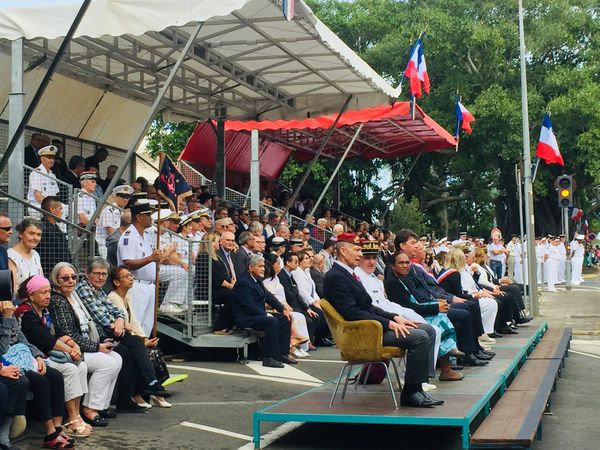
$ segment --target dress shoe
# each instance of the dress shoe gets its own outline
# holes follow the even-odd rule
[[[292,365],[298,364],[297,360],[287,355],[281,355],[279,359],[280,362]]]
[[[171,396],[171,394],[163,388],[161,384],[157,382],[155,382],[155,383],[147,385],[144,389],[143,394],[150,395],[154,395],[163,397],[167,398]]]
[[[332,339],[328,338],[323,338],[315,344],[318,346],[328,347],[336,345],[335,344],[335,343]]]
[[[515,334],[519,334],[518,332],[511,329],[510,327],[506,326],[499,330],[500,335],[501,334],[506,335]]]
[[[455,371],[459,371],[464,369],[464,366],[460,365],[453,365],[452,364],[451,369]]]
[[[478,367],[486,365],[490,363],[487,361],[483,361],[477,358],[472,354],[467,354],[465,357],[460,359],[459,363],[464,366],[469,366]]]
[[[465,356],[465,353],[464,353],[457,348],[453,348],[448,354],[450,356],[457,357],[461,357]]]
[[[534,317],[523,317],[516,320],[517,325],[518,324],[524,324],[529,322],[534,319],[532,318]]]
[[[439,378],[440,381],[459,381],[463,379],[464,375],[461,373],[457,371],[451,369],[449,370],[445,370],[440,373]]]
[[[481,342],[492,344],[496,343],[496,341],[492,336],[487,334],[483,334],[477,339]]]
[[[504,337],[500,334],[495,332],[494,333],[490,333],[488,336],[494,339],[502,338]]]
[[[263,360],[262,364],[264,367],[277,368],[284,368],[284,364],[281,362],[271,357],[267,357]]]
[[[424,396],[422,392],[417,392],[407,395],[401,394],[400,402],[401,406],[411,407],[428,408],[432,408],[435,406],[434,402],[428,399]]]
[[[425,392],[421,392],[422,395],[428,400],[432,401],[435,406],[443,405],[445,403],[444,400],[437,399],[431,396],[427,393]]]
[[[484,350],[480,350],[478,351],[486,355],[491,356],[492,356],[492,357],[496,355],[496,353],[495,352],[483,349]]]
[[[492,359],[494,357],[486,354],[485,354],[481,351],[477,352],[473,355],[478,359],[484,361],[488,361]]]
[[[130,400],[125,402],[116,404],[116,411],[119,413],[144,413],[146,410],[146,408],[139,405],[132,400]],[[97,426],[90,422],[87,422],[93,426]],[[85,422],[85,416],[83,416]],[[101,419],[104,420],[106,419]]]
[[[110,408],[106,408],[108,409],[98,411],[98,413],[102,418],[109,419],[113,419],[117,417],[117,413],[114,409]]]

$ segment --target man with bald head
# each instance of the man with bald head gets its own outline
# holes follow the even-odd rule
[[[395,313],[391,313],[373,305],[372,300],[359,278],[354,272],[354,268],[358,266],[362,258],[361,239],[351,233],[341,233],[337,238],[337,260],[325,276],[324,289],[325,297],[346,321],[365,320],[375,320],[382,324],[383,330],[382,345],[387,346],[394,346],[407,350],[407,358],[405,380],[401,395],[401,404],[404,406],[429,408],[442,403],[430,397],[422,389],[422,383],[429,382],[429,363],[431,359],[432,350],[435,344],[435,333],[430,334],[422,328],[424,324],[418,324],[406,319]]]

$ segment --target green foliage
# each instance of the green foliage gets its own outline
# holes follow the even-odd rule
[[[176,160],[184,148],[189,138],[193,132],[196,124],[193,122],[185,122],[175,123],[169,122],[165,123],[159,114],[152,124],[148,132],[147,137],[148,141],[147,148],[148,153],[154,158],[158,158],[160,152],[166,153],[172,160]]]
[[[426,225],[424,216],[417,199],[407,201],[403,198],[399,198],[396,202],[394,208],[390,213],[390,226],[392,230],[399,230],[403,228],[407,228],[410,229],[420,236],[428,234],[431,229]]]

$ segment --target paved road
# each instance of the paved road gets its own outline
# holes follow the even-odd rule
[[[101,449],[135,448],[140,449],[251,449],[249,442],[252,434],[251,416],[253,411],[265,407],[275,401],[290,397],[337,375],[340,368],[339,355],[334,348],[320,348],[310,359],[301,361],[297,367],[284,370],[265,370],[256,362],[246,365],[235,363],[233,353],[219,356],[202,352],[188,353],[171,362],[171,373],[188,373],[189,379],[171,387],[173,409],[154,408],[145,414],[120,415],[107,429],[94,431],[93,437],[80,441],[78,448]],[[533,446],[536,450],[597,449],[599,438],[597,408],[600,403],[600,299],[600,283],[595,276],[574,291],[544,294],[541,301],[541,313],[553,326],[572,326],[574,330],[573,351],[568,361],[564,379],[559,381],[558,390],[553,396],[553,415],[544,417],[544,439]],[[274,450],[382,449],[392,448],[441,450],[460,448],[459,435],[452,429],[430,429],[402,427],[308,424],[279,427],[279,424],[263,423],[262,431],[272,443],[267,448]],[[42,430],[36,425],[18,442],[19,448],[38,449]]]

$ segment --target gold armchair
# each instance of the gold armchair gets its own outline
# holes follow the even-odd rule
[[[365,384],[369,374],[371,364],[381,364],[385,369],[391,394],[396,410],[398,406],[392,382],[386,361],[390,361],[394,370],[399,390],[402,386],[398,374],[398,370],[394,358],[404,357],[405,351],[396,347],[384,347],[382,343],[383,335],[383,327],[378,321],[370,320],[346,321],[332,305],[323,298],[320,303],[331,332],[341,355],[341,359],[347,361],[341,371],[331,399],[329,407],[332,407],[334,401],[342,379],[346,372],[346,377],[341,399],[344,399],[353,366],[367,364],[369,365],[365,376],[363,385]],[[356,382],[358,385],[358,376]]]

